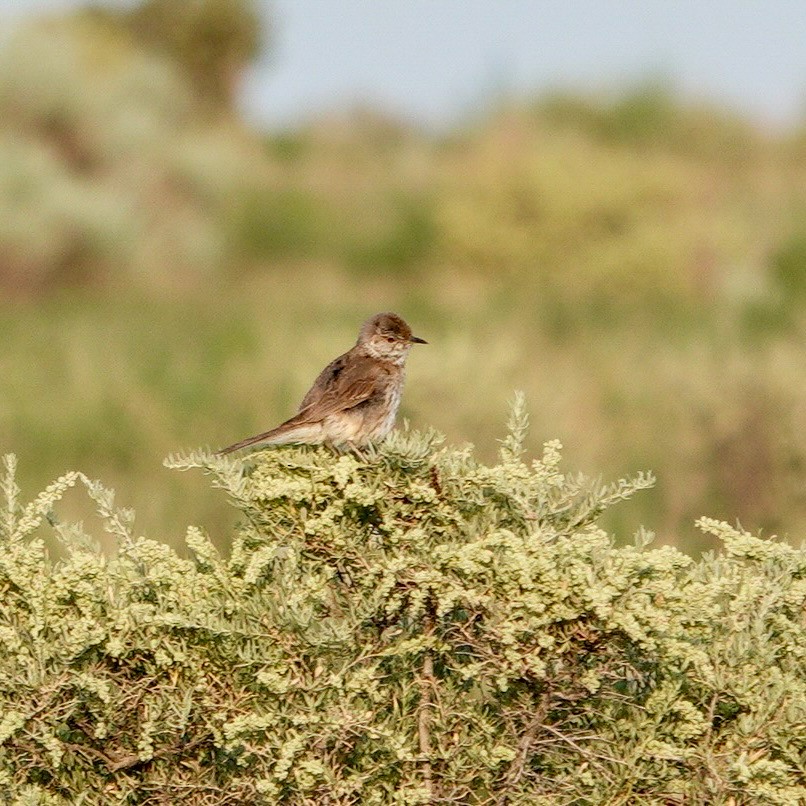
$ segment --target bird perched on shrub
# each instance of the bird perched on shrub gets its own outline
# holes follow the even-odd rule
[[[370,317],[361,327],[356,345],[347,352],[335,359],[321,372],[304,398],[296,415],[273,429],[240,441],[221,450],[225,454],[258,443],[273,445],[297,443],[360,447],[384,438],[393,427],[401,398],[405,375],[405,363],[412,344],[426,344],[425,340],[413,335],[410,327],[399,315],[387,312]]]

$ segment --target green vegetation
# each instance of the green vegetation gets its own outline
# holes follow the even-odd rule
[[[200,528],[187,529],[187,560],[162,543],[134,536],[131,512],[115,509],[112,493],[78,473],[67,473],[25,507],[19,502],[12,457],[6,457],[5,506],[0,515],[0,604],[3,646],[0,656],[0,789],[5,803],[54,805],[165,802],[180,804],[526,803],[533,804],[801,804],[806,796],[806,639],[802,609],[806,591],[806,552],[705,519],[699,525],[721,541],[722,551],[697,561],[669,546],[649,551],[643,531],[632,546],[619,548],[596,522],[603,511],[653,482],[649,475],[604,486],[560,471],[560,445],[548,442],[539,461],[524,457],[525,414],[519,399],[497,464],[485,466],[467,449],[440,446],[434,433],[397,432],[371,461],[318,448],[286,448],[255,453],[245,462],[198,453],[168,460],[173,469],[201,468],[227,493],[242,517],[229,554],[223,556]],[[85,487],[118,551],[111,557],[97,549],[94,529],[60,520],[58,500],[73,486]],[[50,560],[41,538],[46,522],[62,547],[63,560]]]
[[[227,92],[259,44],[250,2],[225,4],[239,13],[223,25],[218,0],[190,4],[198,22],[173,39],[164,15],[178,12],[171,4],[153,0],[124,12],[89,12],[31,22],[3,40],[0,58],[0,446],[26,457],[20,483],[36,490],[65,467],[80,466],[124,490],[145,531],[175,544],[189,518],[202,516],[214,535],[228,536],[232,515],[198,486],[184,487],[159,468],[162,457],[183,447],[222,445],[288,417],[320,367],[353,342],[359,321],[381,309],[399,310],[432,344],[412,359],[402,413],[418,426],[432,426],[493,456],[495,427],[514,388],[525,390],[537,424],[529,447],[560,437],[574,466],[616,477],[649,466],[659,477],[658,488],[608,517],[607,528],[628,532],[642,521],[656,528],[662,541],[701,549],[706,543],[692,524],[703,513],[798,540],[804,532],[806,325],[803,211],[806,207],[806,138],[801,131],[772,134],[720,110],[681,102],[668,88],[651,83],[608,98],[564,95],[497,107],[441,136],[417,131],[369,109],[335,114],[292,131],[256,133],[240,120]],[[205,37],[220,41],[205,65],[191,58]]]
[[[0,42],[0,445],[6,456],[0,512],[0,801],[16,805],[289,803],[782,804],[806,803],[805,549],[746,532],[777,531],[796,544],[806,532],[806,236],[806,133],[767,133],[721,110],[681,102],[668,88],[651,83],[608,98],[561,95],[491,109],[446,134],[425,134],[368,109],[335,114],[292,131],[257,133],[239,119],[234,100],[238,78],[263,38],[250,0],[147,1],[123,11],[94,10],[31,22]],[[287,418],[322,365],[352,344],[360,321],[379,310],[397,310],[431,343],[410,360],[402,414],[420,429],[400,428],[369,458],[291,446],[223,460],[210,450]],[[527,434],[522,396],[502,444],[494,436],[513,389],[523,389],[537,425]],[[626,480],[610,485],[560,472],[560,438],[568,465]],[[653,526],[665,545],[651,550],[641,522]],[[121,510],[96,476],[121,490]],[[56,477],[29,505],[19,499]]]

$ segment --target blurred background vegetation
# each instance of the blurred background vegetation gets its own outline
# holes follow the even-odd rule
[[[94,9],[25,21],[0,46],[0,450],[17,452],[27,494],[68,469],[80,469],[118,489],[119,503],[135,507],[143,533],[174,543],[189,522],[201,524],[225,544],[232,514],[204,481],[163,470],[162,456],[185,447],[224,445],[289,417],[319,368],[353,343],[359,322],[377,310],[395,309],[431,344],[412,355],[402,414],[416,427],[434,426],[454,441],[472,441],[485,458],[495,453],[513,390],[524,389],[532,415],[531,446],[559,437],[566,446],[566,468],[610,478],[648,468],[658,475],[657,489],[623,506],[609,525],[626,537],[642,522],[664,541],[699,551],[693,520],[702,513],[801,541],[806,526],[806,128],[771,133],[721,108],[681,101],[670,88],[652,81],[611,96],[559,94],[519,103],[494,102],[448,132],[427,132],[366,107],[323,115],[292,131],[258,131],[246,123],[235,108],[239,78],[267,40],[249,0],[147,0],[124,10]]]

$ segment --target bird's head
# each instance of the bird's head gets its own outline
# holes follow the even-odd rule
[[[410,327],[401,317],[393,313],[386,312],[377,314],[369,319],[362,325],[359,335],[357,344],[363,347],[371,356],[384,360],[402,364],[413,344],[426,344],[426,341],[413,335]]]

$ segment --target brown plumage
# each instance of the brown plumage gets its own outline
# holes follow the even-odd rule
[[[297,414],[277,427],[224,448],[219,453],[224,454],[258,443],[270,445],[297,443],[362,446],[385,437],[393,427],[401,396],[405,375],[405,362],[413,343],[428,343],[413,335],[410,328],[402,318],[393,313],[380,313],[367,320],[360,329],[356,346],[332,361],[319,375],[303,399]]]

